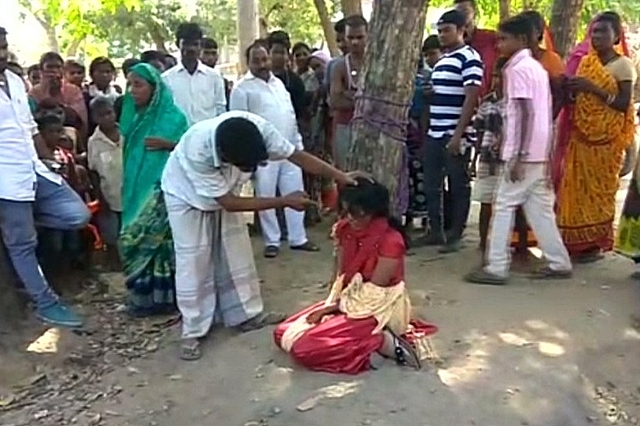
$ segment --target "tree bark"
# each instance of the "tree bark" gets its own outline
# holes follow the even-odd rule
[[[352,147],[349,160],[349,170],[362,170],[370,173],[390,190],[392,201],[392,210],[396,215],[401,214],[406,206],[406,160],[405,147],[408,119],[408,111],[413,92],[415,78],[425,24],[425,17],[429,0],[375,0],[369,28],[369,35],[360,82],[361,89],[357,95],[354,116],[351,126],[352,130]]]
[[[256,0],[237,0],[237,27],[239,44],[240,72],[242,73],[246,72],[247,67],[245,55],[245,50],[259,37],[260,31],[258,4]]]
[[[327,43],[328,48],[332,56],[338,55],[339,53],[335,32],[333,28],[333,24],[326,5],[325,0],[313,0],[320,19],[325,39]]]
[[[357,14],[362,15],[362,9],[361,0],[341,0],[340,5],[341,3],[341,10],[344,16],[347,17],[351,15],[355,15]]]
[[[510,0],[499,0],[499,13],[500,21],[506,20],[510,15]]]
[[[584,6],[585,0],[553,0],[550,26],[550,31],[552,35],[557,53],[564,58],[574,45],[576,40],[581,10]]]
[[[78,49],[79,49],[81,44],[84,40],[84,37],[80,38],[76,38],[71,42],[66,51],[66,57],[73,58],[73,57],[77,57]]]

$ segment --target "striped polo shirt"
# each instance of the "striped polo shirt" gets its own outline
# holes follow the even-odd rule
[[[454,51],[446,53],[436,64],[431,75],[431,79],[434,92],[430,101],[430,121],[428,133],[430,137],[439,138],[453,135],[460,118],[465,97],[465,86],[481,86],[483,82],[483,63],[478,52],[468,45],[464,45]],[[465,135],[466,140],[473,139],[475,133],[470,122]]]

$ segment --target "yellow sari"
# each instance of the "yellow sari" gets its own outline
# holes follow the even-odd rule
[[[613,224],[616,206],[615,199],[619,184],[619,174],[623,161],[625,149],[632,144],[634,133],[634,112],[632,102],[626,112],[620,112],[613,109],[593,94],[581,93],[576,96],[569,136],[563,174],[558,193],[558,225],[564,242],[571,255],[579,255],[596,250],[609,251],[613,246]],[[595,52],[590,51],[581,61],[575,76],[587,78],[610,94],[618,95],[618,82],[615,71],[623,64],[615,64],[619,61],[629,61],[626,57],[622,56],[606,65],[602,64]]]

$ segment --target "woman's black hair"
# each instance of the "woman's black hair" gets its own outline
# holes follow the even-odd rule
[[[256,168],[262,163],[268,160],[269,157],[263,135],[256,125],[251,121],[242,117],[231,117],[221,122],[217,127],[215,134],[215,143],[223,161],[241,168]]]
[[[311,49],[306,43],[302,42],[298,42],[294,44],[291,50],[291,53],[295,55],[296,51],[303,49],[304,49],[311,53],[312,50]]]
[[[504,33],[509,34],[516,37],[523,37],[526,41],[529,46],[532,41],[532,37],[534,30],[534,25],[530,18],[527,17],[522,14],[519,14],[504,21],[499,24],[498,30]]]
[[[594,22],[605,22],[609,23],[613,31],[616,38],[615,44],[618,44],[623,33],[623,29],[622,20],[619,14],[615,12],[611,11],[605,11],[599,15],[595,18]]]
[[[89,68],[89,75],[92,76],[93,74],[99,66],[104,65],[105,65],[109,66],[111,70],[115,73],[116,69],[114,64],[113,63],[109,58],[101,56],[102,57],[97,57],[91,61]]]
[[[538,42],[542,41],[544,37],[545,23],[543,16],[537,11],[533,10],[528,10],[521,13],[521,15],[530,20],[534,30],[535,30]]]
[[[400,220],[392,215],[390,211],[390,196],[388,188],[380,183],[364,178],[356,178],[357,185],[351,185],[343,187],[339,192],[339,208],[342,213],[360,214],[369,215],[375,218],[386,218],[390,227],[397,231],[401,234],[406,246],[410,243]]]
[[[45,52],[40,58],[39,65],[41,69],[46,63],[56,62],[61,63],[59,64],[64,65],[64,61],[62,57],[56,52]]]

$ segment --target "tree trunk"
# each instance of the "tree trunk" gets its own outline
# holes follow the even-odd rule
[[[330,53],[334,56],[339,54],[339,50],[337,44],[335,32],[333,28],[333,24],[326,5],[325,0],[313,0],[320,19],[324,35],[324,39],[327,41],[327,45]]]
[[[24,302],[18,294],[18,284],[12,264],[6,252],[4,244],[0,240],[0,294],[2,295],[0,298],[0,332],[4,331],[9,332],[16,329],[19,325],[20,321],[24,320],[26,316],[26,307]]]
[[[344,16],[347,17],[351,15],[355,15],[357,14],[362,15],[362,9],[361,0],[341,0],[340,5],[341,3],[341,10]]]
[[[84,41],[84,37],[80,38],[76,38],[71,42],[66,51],[66,57],[72,58],[77,57],[78,50],[81,44]]]
[[[361,170],[371,173],[375,179],[387,186],[392,198],[392,210],[396,215],[401,214],[406,207],[407,184],[405,143],[408,123],[408,111],[413,93],[414,82],[425,23],[428,0],[375,0],[369,30],[368,42],[360,79],[361,90],[357,96],[352,124],[352,147],[349,160],[349,170]]]
[[[557,53],[563,57],[568,53],[575,44],[580,17],[581,10],[584,6],[585,0],[554,0],[552,6],[550,29],[554,42]]]
[[[50,51],[55,52],[59,52],[59,46],[58,39],[56,31],[56,29],[47,25],[47,26],[42,25],[45,30],[47,37],[49,48]]]
[[[247,67],[245,55],[245,50],[252,44],[254,40],[258,38],[260,33],[259,17],[258,4],[256,0],[237,0],[237,26],[239,46],[240,68],[240,72],[242,73],[246,72]]]
[[[157,24],[153,24],[149,29],[149,35],[154,44],[157,51],[163,52],[167,53],[166,41],[162,33],[162,31]]]
[[[500,21],[506,20],[510,15],[510,0],[499,0],[499,13]]]

